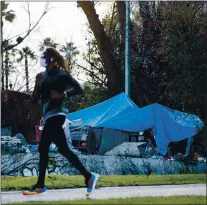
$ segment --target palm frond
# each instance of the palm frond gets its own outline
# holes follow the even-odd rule
[[[17,62],[21,62],[23,60],[24,56],[23,52],[20,50],[19,49],[18,53],[20,56],[21,57],[17,58]]]

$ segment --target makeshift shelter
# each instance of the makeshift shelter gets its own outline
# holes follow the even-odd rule
[[[114,144],[115,137],[120,138],[124,131],[126,133],[139,132],[147,130],[152,130],[155,135],[155,139],[158,151],[162,154],[166,154],[167,149],[169,142],[177,142],[191,137],[197,134],[198,130],[203,127],[203,122],[196,116],[191,114],[185,113],[175,110],[170,109],[157,103],[141,108],[134,104],[132,100],[127,96],[123,93],[122,93],[108,100],[88,108],[75,112],[69,114],[69,120],[73,120],[82,119],[83,126],[88,126],[92,127],[95,133],[97,128],[105,128],[102,132],[101,139],[98,139],[101,141],[100,146],[105,147],[102,152],[102,153],[109,150],[108,148],[115,145],[115,146],[123,140],[127,141],[127,136],[129,137],[129,135],[126,135],[121,140]],[[110,131],[106,131],[106,129],[110,129]]]
[[[27,142],[31,144],[35,144],[36,143],[35,130],[35,125],[38,125],[42,115],[41,111],[41,107],[37,104],[32,104],[30,101],[30,95],[28,94],[16,91],[8,90],[3,90],[1,93],[1,128],[5,128],[10,127],[11,129],[11,135],[13,136],[17,134],[18,133],[22,133],[27,140]]]

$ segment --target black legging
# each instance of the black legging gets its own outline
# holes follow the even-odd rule
[[[65,116],[58,115],[60,116],[55,116],[48,119],[45,124],[43,129],[39,146],[38,150],[39,150],[40,155],[39,170],[39,174],[38,181],[36,185],[36,187],[40,188],[44,187],[45,176],[46,170],[48,163],[48,155],[50,144],[53,142],[57,145],[59,152],[70,161],[73,166],[84,176],[87,181],[91,176],[90,172],[88,172],[74,152],[70,150],[67,143],[65,134],[63,129],[62,126],[65,121]]]

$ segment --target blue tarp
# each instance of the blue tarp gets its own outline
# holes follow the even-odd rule
[[[99,127],[110,128],[124,131],[133,132],[138,132],[151,129],[155,134],[155,140],[157,145],[158,151],[162,154],[166,154],[168,145],[171,142],[176,142],[193,136],[198,133],[198,129],[203,127],[203,122],[196,116],[191,114],[185,113],[175,110],[170,109],[157,103],[141,108],[134,104],[132,100],[122,93],[108,100],[88,108],[72,113],[68,116],[70,120],[83,119],[83,125],[88,125],[92,127]]]
[[[80,119],[80,117],[83,121],[83,125],[88,125],[92,127],[104,127],[105,123],[106,123],[113,120],[113,118],[121,117],[122,116],[128,113],[133,113],[135,109],[136,110],[138,109],[137,105],[127,96],[123,93],[120,94],[108,100],[85,109],[75,112],[69,114],[69,119],[72,120]]]

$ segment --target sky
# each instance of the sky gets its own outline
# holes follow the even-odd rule
[[[40,42],[42,42],[44,38],[49,37],[55,40],[60,43],[68,42],[73,41],[75,45],[81,53],[86,51],[87,47],[86,44],[87,42],[85,38],[89,35],[87,30],[88,26],[87,27],[88,22],[86,17],[81,8],[78,8],[76,2],[50,2],[49,4],[50,10],[43,18],[40,22],[35,30],[16,48],[20,49],[23,47],[28,46],[40,56],[39,46]],[[25,10],[26,2],[9,2],[9,9],[14,10],[16,17],[15,21],[12,23],[5,23],[3,31],[4,38],[10,38],[21,33],[26,31],[28,27],[28,15]],[[32,25],[34,24],[42,14],[46,2],[30,2],[31,18]],[[105,2],[101,3],[97,3],[96,10],[99,15],[99,18],[102,19],[107,12],[112,2]],[[33,71],[30,77],[34,78],[37,73],[45,69],[40,67],[39,62],[32,67]],[[82,74],[78,79],[82,79],[82,84],[86,79],[85,75]],[[24,76],[24,71],[23,67],[18,71],[21,76]],[[11,78],[10,82],[16,77],[16,73]],[[82,64],[81,58],[77,59]],[[74,76],[75,78],[78,76]]]

